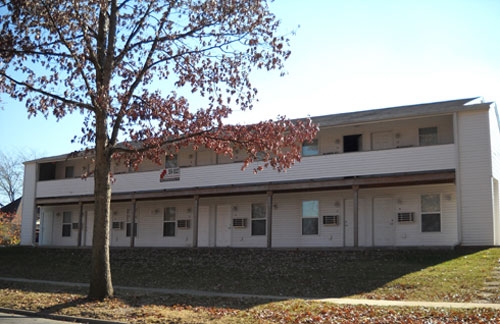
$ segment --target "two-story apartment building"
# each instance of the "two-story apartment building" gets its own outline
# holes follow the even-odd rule
[[[267,170],[254,174],[251,170],[241,171],[241,158],[237,154],[231,159],[206,150],[181,150],[174,159],[167,158],[162,166],[144,162],[137,172],[115,164],[112,203],[111,246],[168,247],[357,247],[500,245],[499,181],[500,177],[500,137],[498,112],[495,104],[479,102],[475,98],[322,116],[312,118],[321,128],[314,143],[304,143],[302,160],[284,173]],[[36,217],[40,218],[39,245],[44,246],[88,246],[92,245],[93,211],[93,178],[82,180],[80,174],[92,168],[91,160],[63,155],[26,162],[23,201],[22,245],[34,244]]]

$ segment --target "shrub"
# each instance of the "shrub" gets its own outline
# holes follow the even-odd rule
[[[20,243],[20,224],[14,224],[12,221],[15,215],[7,213],[0,212],[0,246],[7,246],[16,245]]]

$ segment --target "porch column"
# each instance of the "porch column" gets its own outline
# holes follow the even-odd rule
[[[267,192],[266,211],[266,223],[267,243],[267,248],[272,248],[272,218],[273,198],[273,194],[272,190]]]
[[[193,211],[193,229],[192,246],[194,247],[198,247],[198,225],[199,205],[199,196],[195,194],[194,198]]]
[[[80,247],[82,246],[82,236],[83,218],[83,203],[80,199],[79,204],[79,212],[78,229],[77,246]]]
[[[45,220],[46,220],[45,216],[45,212],[42,208],[40,211],[40,221],[39,230],[38,245],[41,246],[43,245],[45,233]]]
[[[131,248],[135,247],[135,240],[136,216],[136,200],[134,197],[132,200],[132,213],[131,232],[130,246]]]
[[[358,217],[359,213],[358,213],[359,187],[358,185],[353,185],[352,190],[353,188],[353,245],[354,247],[358,247]]]

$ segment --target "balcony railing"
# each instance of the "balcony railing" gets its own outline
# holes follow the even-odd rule
[[[185,168],[167,171],[163,178],[177,181],[161,181],[162,170],[121,174],[115,176],[116,180],[112,188],[113,192],[118,193],[207,187],[221,185],[238,185],[310,179],[333,178],[415,172],[451,169],[456,167],[456,155],[455,144],[404,148],[388,150],[334,154],[306,157],[287,171],[280,173],[270,169],[266,169],[256,174],[252,172],[252,165],[246,171],[241,171],[241,163],[224,164]],[[93,177],[86,180],[76,179],[68,179],[45,181],[38,182],[36,195],[40,198],[50,197],[88,195],[93,194]]]

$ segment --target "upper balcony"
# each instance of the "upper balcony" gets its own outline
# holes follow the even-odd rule
[[[301,161],[285,172],[280,173],[270,169],[266,169],[256,174],[252,173],[252,165],[246,171],[241,171],[241,163],[220,164],[180,168],[178,173],[172,181],[160,181],[161,170],[117,174],[112,189],[114,193],[124,193],[199,188],[226,185],[231,185],[235,186],[303,180],[378,175],[387,175],[399,173],[447,170],[456,169],[456,151],[455,144],[446,144],[442,145],[423,146],[370,151],[364,151],[341,154],[329,154],[305,157]],[[78,178],[41,181],[36,182],[36,197],[41,198],[92,195],[93,191],[93,178],[82,180]]]

